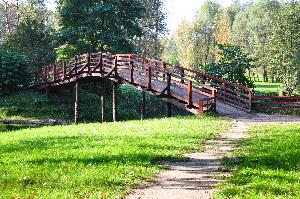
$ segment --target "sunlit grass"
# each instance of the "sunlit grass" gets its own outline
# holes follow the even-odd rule
[[[87,124],[38,128],[4,132],[0,132],[0,192],[2,198],[120,198],[125,195],[135,186],[144,180],[153,178],[155,174],[165,168],[158,162],[162,160],[178,160],[183,153],[196,150],[201,150],[201,144],[206,140],[211,138],[230,127],[230,122],[219,118],[207,116],[199,117],[191,116],[166,119],[97,124]]]
[[[269,94],[274,95],[274,94],[278,94],[280,86],[282,85],[282,83],[278,83],[262,82],[255,82],[255,84],[256,88],[254,90],[259,93],[263,93],[267,95]]]
[[[300,198],[300,124],[296,125],[272,125],[261,127],[257,127],[250,130],[250,138],[242,142],[241,145],[234,154],[234,159],[229,158],[226,162],[230,168],[234,169],[233,176],[226,179],[225,183],[220,186],[221,190],[218,194],[218,198],[296,198]],[[238,161],[233,161],[236,157]]]

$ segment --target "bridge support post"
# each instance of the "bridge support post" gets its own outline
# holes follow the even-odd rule
[[[145,91],[142,91],[141,94],[141,120],[144,120],[145,116],[145,103],[146,99],[145,98]]]
[[[48,87],[45,87],[45,96],[47,102],[48,100],[49,91]]]
[[[171,103],[167,102],[166,105],[166,117],[171,117],[171,107],[172,107]]]
[[[105,120],[105,81],[102,77],[100,80],[100,85],[101,89],[100,94],[100,102],[101,100],[100,109],[100,121],[103,123]]]
[[[76,80],[74,90],[75,88],[75,105],[74,107],[75,111],[74,109],[75,113],[74,116],[75,124],[78,124],[79,116],[79,84],[78,80]]]
[[[111,97],[113,98],[112,100],[113,116],[113,120],[115,123],[118,119],[117,110],[117,82],[113,82],[113,86],[112,90],[113,94],[112,92],[113,96]]]

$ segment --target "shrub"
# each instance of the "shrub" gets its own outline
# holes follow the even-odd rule
[[[232,45],[220,45],[222,44],[218,45],[219,51],[220,59],[217,64],[215,64],[207,65],[207,73],[213,76],[224,79],[228,81],[249,87],[254,88],[254,82],[245,74],[255,67],[253,64],[254,60],[247,54],[242,52],[242,50],[240,46]]]
[[[17,89],[20,85],[26,85],[29,81],[29,75],[27,71],[29,65],[26,57],[22,55],[11,52],[0,50],[0,95],[6,94]]]

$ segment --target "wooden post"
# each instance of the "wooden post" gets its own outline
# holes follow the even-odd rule
[[[249,99],[249,112],[253,111],[252,110],[252,103],[254,94],[254,90],[253,90],[249,91],[248,97]]]
[[[87,53],[87,64],[88,70],[88,74],[91,75],[91,70],[90,65],[91,57],[90,53]]]
[[[145,116],[145,103],[146,99],[145,98],[145,91],[142,91],[141,94],[141,120],[144,120]]]
[[[148,62],[147,69],[147,89],[150,90],[151,90],[152,86],[151,85],[152,80],[151,67],[149,63]]]
[[[165,78],[166,74],[165,76],[166,70],[165,70],[167,67],[165,62],[163,62],[163,69],[164,69],[163,73],[164,71],[163,76],[163,81],[165,81]]]
[[[116,78],[118,75],[118,70],[117,72],[118,66],[118,59],[117,55],[115,55],[114,62],[114,73]]]
[[[48,74],[47,69],[47,67],[45,67],[44,70],[44,82],[47,83],[47,77],[48,79],[47,75],[48,76],[47,72]]]
[[[66,77],[66,71],[67,63],[65,59],[63,62],[63,78],[65,81]]]
[[[134,84],[134,70],[133,59],[131,55],[130,60],[130,80],[131,84]]]
[[[56,64],[52,65],[52,69],[53,77],[52,81],[55,82],[56,78],[56,65],[54,65]]]
[[[101,90],[100,93],[100,99],[101,103],[100,108],[100,118],[101,122],[104,122],[105,120],[105,79],[101,78],[100,81]]]
[[[216,89],[213,89],[212,92],[212,97],[214,98],[213,103],[214,103],[213,107],[213,111],[216,111],[217,106],[216,108],[217,98],[217,93]]]
[[[75,69],[75,75],[77,78],[78,72],[78,56],[77,55],[74,57],[75,61],[74,65]]]
[[[118,119],[117,110],[117,83],[115,82],[113,82],[113,90],[112,88],[113,92],[113,97],[112,95],[113,101],[112,99],[113,103],[112,103],[113,105],[113,120],[115,123]]]
[[[167,73],[167,83],[168,87],[167,92],[167,96],[168,98],[171,97],[171,74],[169,73]],[[166,107],[166,115],[167,117],[171,117],[171,110],[172,106],[171,103],[167,102]]]
[[[201,97],[199,100],[199,110],[198,108],[199,112],[199,115],[202,115],[203,113],[203,100]]]
[[[49,91],[48,87],[45,87],[45,96],[47,102],[48,100]]]
[[[75,124],[78,124],[79,114],[79,83],[77,79],[75,83],[75,89],[74,87],[75,91],[75,104],[74,108],[76,110],[74,110],[75,112],[74,117],[75,115],[74,119],[75,117]]]
[[[188,107],[192,107],[193,105],[193,101],[192,96],[193,98],[192,94],[193,96],[192,89],[192,81],[189,80],[188,83]]]
[[[184,69],[179,70],[181,71],[181,75],[180,73],[181,79],[181,83],[184,84],[184,77],[185,77],[184,73]]]
[[[101,51],[99,58],[99,64],[100,70],[100,74],[102,74],[103,70],[103,55]]]

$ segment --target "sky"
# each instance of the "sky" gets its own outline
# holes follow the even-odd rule
[[[183,20],[191,21],[194,17],[196,13],[196,12],[202,5],[205,1],[206,0],[164,0],[165,2],[165,8],[168,16],[166,21],[168,30],[170,31],[170,33],[174,32],[177,28],[180,22]],[[219,3],[224,7],[225,7],[229,6],[232,2],[232,0],[218,0]],[[48,0],[48,4],[47,5],[49,9],[54,10],[55,10],[55,0]],[[244,2],[248,0],[246,0],[241,0],[241,2]]]

